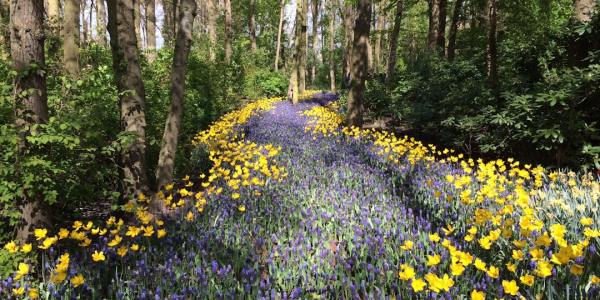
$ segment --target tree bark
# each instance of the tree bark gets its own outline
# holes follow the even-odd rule
[[[231,0],[224,0],[225,12],[225,37],[224,41],[225,57],[225,62],[228,64],[231,64],[232,52],[233,26],[232,13]]]
[[[451,61],[455,59],[456,40],[458,25],[462,9],[463,0],[456,0],[454,7],[453,12],[451,23],[449,31],[448,45],[446,54],[447,58]]]
[[[368,41],[370,33],[371,17],[371,0],[358,0],[358,15],[355,22],[352,56],[351,83],[347,107],[346,122],[348,126],[362,127],[363,123],[364,98],[365,82],[368,70]]]
[[[80,47],[85,47],[85,46],[89,41],[89,26],[88,21],[86,17],[86,14],[87,0],[80,0],[80,15],[81,15],[80,19],[82,23],[82,35],[80,41]]]
[[[318,29],[319,7],[320,4],[318,0],[312,0],[312,42],[313,56],[311,62],[311,84],[315,84],[317,65],[318,61],[317,58],[319,54],[317,45],[318,43]]]
[[[374,72],[379,73],[381,65],[381,50],[382,42],[383,28],[385,21],[385,12],[384,8],[386,3],[381,1],[378,7],[378,12],[376,22],[376,32],[373,53],[374,58],[373,67]]]
[[[217,44],[217,26],[216,24],[217,10],[216,10],[214,0],[206,0],[207,20],[207,27],[208,35],[210,43],[209,48],[209,56],[211,61],[214,61],[216,58],[216,52],[215,48]]]
[[[56,29],[60,27],[59,25],[60,19],[60,1],[58,0],[48,0],[48,7],[47,12],[49,24],[50,24],[51,28]]]
[[[303,0],[297,0],[296,3],[295,34],[294,43],[295,49],[292,60],[292,67],[290,79],[290,86],[288,89],[288,96],[291,100],[294,105],[298,104],[300,91],[299,76],[301,64],[301,54],[303,50],[302,44],[302,18],[303,12],[306,8]]]
[[[135,29],[137,48],[139,49],[143,49],[142,29],[141,28],[141,12],[140,10],[141,0],[133,0],[134,6],[134,19]]]
[[[15,108],[15,124],[19,133],[19,146],[16,165],[18,170],[20,157],[24,155],[27,149],[26,137],[30,132],[29,125],[37,123],[46,123],[48,119],[48,112],[45,75],[44,70],[45,66],[44,45],[44,10],[43,1],[29,0],[11,0],[10,5],[10,16],[11,24],[10,29],[11,55],[13,67],[18,75],[14,82]],[[44,209],[43,199],[39,196],[26,194],[23,198],[18,199],[18,205],[22,219],[17,228],[17,240],[26,241],[31,237],[34,228],[46,227],[49,223],[48,209]]]
[[[397,0],[396,8],[393,27],[389,41],[389,49],[388,60],[386,70],[386,84],[390,84],[393,79],[395,71],[395,67],[397,58],[397,48],[398,40],[403,12],[403,0]]]
[[[447,0],[438,0],[439,9],[439,13],[438,28],[436,36],[437,37],[436,44],[437,50],[441,52],[440,53],[443,57],[445,46],[445,40],[446,24],[446,20],[447,14],[446,12]]]
[[[161,0],[162,8],[164,17],[162,34],[165,44],[170,44],[173,39],[174,33],[173,29],[174,25],[174,20],[173,13],[176,0]]]
[[[486,8],[487,12],[488,29],[486,59],[488,80],[493,92],[498,100],[498,73],[497,32],[497,4],[496,0],[487,0],[487,4]]]
[[[349,3],[345,3],[343,16],[344,20],[345,38],[345,42],[343,64],[343,70],[342,87],[346,89],[349,85],[350,76],[352,64],[351,62],[354,30],[353,32],[354,20],[354,12],[352,7]]]
[[[301,28],[300,37],[300,46],[301,48],[299,60],[298,80],[299,86],[298,93],[301,94],[305,92],[306,86],[307,63],[308,55],[308,42],[307,44],[308,37],[307,24],[308,0],[301,0],[303,3],[302,15],[300,17],[301,23],[300,30]]]
[[[438,35],[440,24],[439,25],[440,15],[440,0],[429,0],[429,18],[428,41],[428,46],[429,50],[435,50],[438,42]]]
[[[285,4],[286,0],[281,0],[280,10],[279,25],[278,29],[277,40],[275,58],[274,67],[275,71],[278,71],[279,67],[279,63],[281,48],[281,41],[283,30],[283,24],[285,17]]]
[[[10,32],[9,28],[10,12],[10,7],[9,0],[0,0],[0,58],[6,59],[10,51]]]
[[[134,0],[108,0],[108,25],[114,70],[116,83],[120,97],[120,111],[121,125],[124,132],[131,134],[132,140],[121,149],[121,163],[126,186],[125,196],[131,198],[141,193],[148,195],[149,191],[145,163],[145,93],[142,78],[135,32],[134,15]]]
[[[335,16],[336,18],[335,9],[335,4],[334,0],[330,0],[330,5],[329,28],[329,68],[330,86],[331,92],[336,92],[335,69],[335,59],[334,61],[335,53]]]
[[[145,12],[146,16],[145,27],[146,35],[147,53],[148,61],[152,63],[156,58],[156,21],[155,4],[155,0],[145,0]]]
[[[249,29],[251,44],[251,48],[254,52],[257,48],[256,27],[255,12],[256,14],[256,5],[255,0],[250,0],[249,5]]]
[[[107,25],[106,16],[106,11],[105,0],[96,0],[96,27],[98,39],[99,44],[106,48],[107,44],[107,38],[106,33],[107,35],[106,23]]]
[[[195,0],[181,0],[178,30],[175,45],[171,77],[171,102],[169,114],[166,121],[156,173],[157,185],[157,190],[169,183],[173,181],[173,173],[178,141],[178,137],[182,121],[185,92],[185,81],[186,67],[192,41],[193,22],[196,14],[197,5]],[[159,199],[155,196],[155,207],[162,208],[160,204],[156,203]]]
[[[63,33],[64,37],[63,52],[63,63],[68,74],[75,77],[79,71],[79,42],[80,32],[79,28],[80,10],[80,0],[65,0]]]
[[[590,21],[591,19],[592,13],[596,5],[596,0],[574,0],[574,15],[576,19],[580,22],[586,23]]]

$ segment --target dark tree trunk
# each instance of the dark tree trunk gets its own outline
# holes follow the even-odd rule
[[[488,0],[487,7],[487,16],[488,24],[487,51],[486,55],[487,71],[488,80],[491,88],[494,94],[497,99],[499,98],[498,89],[498,64],[497,41],[497,4],[496,0]]]
[[[358,0],[358,15],[355,22],[352,56],[351,83],[346,116],[346,122],[348,126],[353,126],[362,127],[363,123],[364,98],[365,82],[368,70],[368,41],[370,32],[371,18],[371,0]]]
[[[126,187],[126,197],[132,198],[141,193],[147,195],[149,191],[145,163],[145,95],[141,72],[135,31],[134,16],[134,0],[109,0],[108,7],[109,30],[115,78],[120,97],[121,129],[132,136],[132,141],[121,150],[121,160]]]
[[[179,21],[177,37],[176,36],[171,79],[171,104],[169,114],[166,121],[156,173],[157,185],[157,190],[169,183],[173,180],[173,173],[179,134],[183,112],[183,108],[185,93],[185,81],[186,67],[192,41],[193,22],[196,14],[197,5],[195,0],[181,0]],[[156,196],[154,208],[162,208],[158,201],[159,200]]]
[[[455,56],[456,44],[456,40],[458,25],[460,18],[462,8],[463,0],[456,0],[454,8],[450,27],[449,32],[448,45],[446,55],[448,60],[452,61]]]
[[[254,52],[257,48],[256,25],[255,17],[256,11],[256,5],[255,0],[250,0],[249,7],[249,29],[251,44],[251,48]]]
[[[397,57],[397,48],[398,38],[400,30],[403,11],[403,0],[398,0],[396,6],[393,29],[392,30],[389,41],[389,52],[387,65],[386,70],[386,84],[390,84],[394,76]]]
[[[429,17],[428,40],[428,49],[433,50],[437,47],[438,38],[440,13],[439,6],[439,0],[429,0]]]
[[[446,22],[446,18],[447,14],[446,12],[447,0],[438,0],[439,10],[439,18],[438,25],[437,40],[436,44],[437,50],[441,52],[440,53],[443,57],[445,46],[445,40]]]
[[[13,69],[18,73],[14,83],[15,107],[15,124],[19,134],[19,146],[16,165],[18,173],[20,158],[26,153],[28,146],[25,137],[30,134],[30,125],[38,123],[46,123],[48,119],[48,111],[46,89],[46,83],[44,75],[45,60],[44,51],[44,12],[43,1],[29,0],[18,1],[14,0],[10,2],[10,15],[11,23],[10,30],[11,54]],[[34,228],[41,228],[49,225],[48,211],[44,207],[43,198],[37,195],[30,195],[27,190],[24,196],[17,200],[22,219],[17,228],[17,239],[24,241],[28,240],[31,236]]]

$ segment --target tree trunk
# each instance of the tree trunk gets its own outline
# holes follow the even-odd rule
[[[145,27],[146,34],[147,52],[148,61],[152,63],[156,58],[156,21],[155,4],[155,0],[145,0],[145,12],[146,16]]]
[[[48,7],[47,12],[48,18],[48,22],[51,28],[51,33],[55,33],[60,26],[60,1],[58,0],[48,0]]]
[[[116,83],[120,97],[120,114],[122,130],[131,135],[132,139],[129,144],[125,145],[121,151],[121,162],[126,185],[125,196],[131,198],[140,193],[148,194],[148,185],[145,162],[145,96],[139,60],[134,21],[134,0],[109,0],[108,5],[108,25],[115,77]]]
[[[89,40],[89,26],[88,21],[86,17],[86,12],[87,0],[80,0],[80,15],[81,15],[80,19],[82,23],[82,33],[80,41],[80,47],[85,47]]]
[[[134,6],[134,17],[135,31],[137,47],[139,49],[143,49],[143,43],[141,25],[141,12],[140,10],[141,0],[133,0]]]
[[[434,51],[438,43],[438,36],[440,24],[439,25],[440,15],[440,4],[439,6],[441,0],[429,0],[429,18],[428,41],[428,49]]]
[[[307,28],[307,24],[308,0],[300,0],[303,2],[303,6],[302,13],[300,17],[301,24],[300,27],[301,30],[300,35],[300,54],[299,59],[298,82],[299,86],[298,93],[301,94],[305,92],[306,86],[307,63],[308,53],[307,35],[308,33]]]
[[[0,58],[6,59],[10,51],[10,32],[9,28],[10,12],[10,7],[9,0],[0,0]]]
[[[206,0],[207,20],[207,27],[208,35],[210,43],[209,48],[209,56],[211,61],[214,61],[216,58],[216,52],[215,48],[217,44],[217,26],[216,24],[217,10],[216,10],[214,0]]]
[[[250,0],[249,7],[249,29],[251,44],[251,48],[254,52],[257,48],[256,35],[256,23],[255,19],[256,7],[255,0]]]
[[[312,0],[312,42],[313,56],[311,62],[311,84],[314,85],[316,77],[316,73],[318,60],[317,61],[318,53],[318,46],[317,48],[318,40],[318,29],[319,7],[320,4],[318,0]]]
[[[380,2],[380,4],[378,7],[378,12],[376,22],[376,32],[373,52],[374,60],[373,65],[373,69],[375,73],[379,73],[381,64],[381,48],[382,44],[383,26],[385,22],[385,2]]]
[[[187,61],[192,41],[193,22],[196,14],[197,5],[195,0],[181,0],[178,30],[175,45],[171,77],[171,102],[169,114],[166,121],[156,173],[157,185],[157,190],[169,183],[173,181],[173,173],[178,141],[178,137],[183,114],[183,106],[185,94],[185,78]],[[155,197],[155,207],[161,208],[160,204],[156,202],[159,198]]]
[[[174,33],[173,29],[174,23],[173,12],[173,8],[177,0],[161,0],[161,4],[163,12],[164,17],[162,34],[165,44],[170,44],[173,39]]]
[[[231,64],[232,52],[233,27],[232,13],[231,0],[224,0],[225,12],[225,37],[224,41],[225,45],[224,44],[225,52],[225,61],[227,64]]]
[[[386,84],[390,84],[393,79],[395,71],[395,67],[397,58],[397,47],[399,34],[400,30],[403,11],[403,0],[398,0],[396,6],[396,10],[394,19],[394,23],[391,35],[389,41],[389,49],[388,60],[386,70]]]
[[[454,60],[455,55],[456,43],[456,39],[459,21],[462,8],[463,0],[456,0],[454,8],[450,27],[449,32],[448,45],[446,55],[449,61]]]
[[[438,30],[436,36],[437,37],[436,44],[437,49],[443,57],[445,46],[445,42],[446,22],[446,18],[447,14],[446,11],[447,1],[445,0],[438,0],[439,10]]]
[[[300,91],[300,85],[299,81],[301,65],[301,54],[303,50],[302,43],[302,18],[303,12],[306,8],[303,0],[297,0],[296,3],[295,35],[294,42],[295,49],[292,60],[292,67],[290,79],[290,86],[288,90],[288,98],[291,98],[292,102],[294,105],[298,104]]]
[[[343,70],[342,87],[346,89],[349,85],[350,76],[352,64],[351,62],[354,30],[353,32],[354,20],[354,14],[352,6],[348,3],[345,3],[344,12],[344,19],[345,41],[345,45],[343,63]]]
[[[79,71],[79,42],[80,32],[79,28],[80,12],[80,0],[65,0],[63,33],[64,37],[63,52],[63,63],[68,74],[75,77]]]
[[[107,24],[106,19],[106,11],[105,0],[96,0],[96,21],[97,19],[96,27],[98,39],[98,41],[101,45],[105,47],[107,46],[106,25]]]
[[[573,6],[574,4],[574,15],[576,19],[580,22],[586,23],[590,21],[591,20],[592,12],[593,12],[596,5],[596,0],[575,0]]]
[[[354,35],[352,55],[351,83],[347,106],[346,122],[348,126],[353,126],[362,127],[363,123],[364,98],[365,82],[368,70],[368,41],[370,33],[371,17],[371,0],[358,0],[358,14],[354,28]]]
[[[487,17],[488,25],[487,23],[488,30],[486,59],[488,80],[493,92],[498,100],[498,82],[497,39],[497,4],[496,0],[488,0],[486,10],[487,8]]]
[[[281,0],[280,10],[279,25],[278,29],[277,40],[275,58],[274,67],[275,71],[278,71],[279,67],[279,63],[281,48],[281,41],[283,30],[283,24],[285,17],[285,4],[286,0]]]
[[[335,59],[334,61],[335,53],[335,16],[336,18],[334,0],[330,0],[330,6],[329,29],[329,68],[330,86],[331,92],[336,92],[335,69]]]
[[[29,125],[37,123],[46,123],[48,119],[48,111],[46,91],[46,84],[44,74],[45,63],[44,48],[44,12],[43,1],[29,0],[14,1],[10,1],[10,16],[11,24],[10,28],[11,56],[14,69],[18,75],[14,82],[15,108],[15,124],[19,133],[19,146],[16,166],[18,171],[20,157],[25,154],[27,147],[26,137],[29,133]],[[39,196],[26,194],[23,198],[18,199],[18,205],[22,219],[17,229],[17,240],[26,241],[31,237],[34,228],[42,228],[49,225],[48,209],[44,209],[43,199]]]

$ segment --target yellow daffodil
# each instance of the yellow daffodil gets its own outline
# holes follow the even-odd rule
[[[92,255],[92,260],[95,262],[100,262],[105,260],[105,256],[103,252],[94,251],[94,253]]]
[[[28,274],[29,274],[30,268],[28,264],[23,263],[19,263],[18,266],[18,268],[16,274],[14,278],[15,280],[19,280]]]
[[[502,282],[502,286],[504,290],[505,293],[510,295],[515,296],[518,294],[519,288],[515,281],[513,280],[509,281],[503,280]]]
[[[85,283],[85,279],[84,279],[83,275],[80,274],[75,276],[70,279],[71,285],[75,288],[79,287],[80,286]]]
[[[483,291],[479,291],[475,289],[471,292],[471,300],[485,300],[486,295]]]

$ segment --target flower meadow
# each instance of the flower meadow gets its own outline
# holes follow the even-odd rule
[[[151,196],[141,195],[121,208],[121,212],[105,220],[77,221],[57,230],[38,228],[35,232],[36,240],[30,244],[10,242],[3,247],[15,257],[16,272],[0,282],[0,297],[12,299],[102,299],[411,299],[420,298],[443,299],[594,299],[600,298],[600,223],[599,219],[600,181],[594,175],[546,170],[539,166],[522,165],[513,159],[489,161],[469,159],[458,153],[387,132],[344,127],[336,95],[310,91],[296,107],[280,98],[261,99],[226,115],[193,139],[198,151],[205,152],[212,164],[207,174],[192,174],[166,187],[157,195],[171,211],[166,217],[152,214],[148,208]]]

